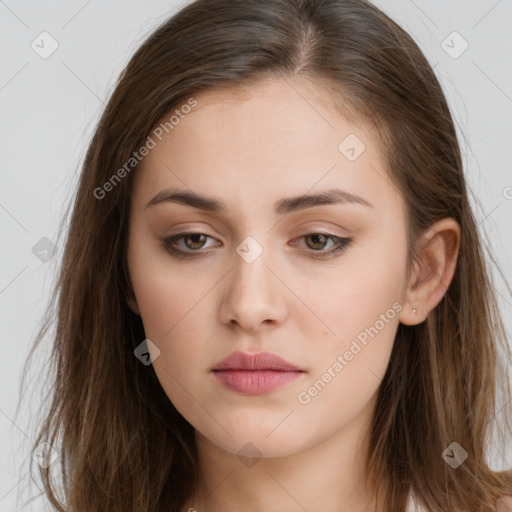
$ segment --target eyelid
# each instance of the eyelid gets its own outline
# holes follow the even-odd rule
[[[163,245],[171,245],[172,243],[185,238],[191,235],[203,235],[209,239],[216,240],[216,237],[204,231],[197,230],[186,230],[165,237],[160,240],[165,244]],[[207,252],[209,248],[205,249],[202,248],[197,250],[188,250],[176,249],[177,251],[190,254],[198,254]]]
[[[173,239],[179,239],[188,235],[195,234],[204,235],[210,238],[216,239],[216,236],[212,235],[203,229],[201,228],[193,229],[195,228],[186,229],[186,228],[176,233],[172,233],[166,236],[161,239],[163,241],[167,241]],[[302,230],[301,234],[294,238],[293,240],[303,238],[310,235],[317,234],[322,234],[337,240],[343,240],[351,237],[345,237],[341,235],[332,233],[325,228],[321,227],[308,228],[305,232]]]
[[[334,242],[334,247],[328,250],[321,250],[317,251],[305,248],[304,252],[306,257],[311,257],[314,259],[331,259],[342,253],[352,245],[353,241],[353,237],[344,237],[336,235],[320,230],[314,230],[298,237],[294,240],[300,240],[314,234],[321,234]],[[296,241],[291,245],[297,245]]]

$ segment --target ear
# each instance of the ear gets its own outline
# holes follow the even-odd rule
[[[140,316],[140,310],[136,299],[134,293],[133,288],[131,284],[131,281],[128,277],[128,283],[125,288],[125,295],[126,301],[130,309],[136,314]]]
[[[126,297],[127,302],[130,309],[136,314],[140,316],[140,310],[138,306],[138,304],[133,294],[130,294],[130,295]]]
[[[460,244],[460,226],[454,218],[445,218],[432,225],[422,236],[418,242],[416,249],[417,259],[414,263],[412,272],[407,285],[402,311],[399,318],[400,322],[405,325],[415,325],[424,321],[429,313],[433,310],[442,299],[448,288],[455,272]]]
[[[128,268],[125,264],[124,269],[122,287],[123,291],[127,304],[133,313],[140,316],[140,310],[134,293],[133,288],[131,277],[128,270]]]

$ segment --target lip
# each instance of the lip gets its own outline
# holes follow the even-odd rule
[[[305,371],[274,354],[266,352],[254,353],[235,352],[215,365],[212,371],[215,377],[227,388],[246,395],[253,395],[267,393],[301,376]]]
[[[288,371],[302,371],[300,368],[290,363],[277,355],[267,352],[253,353],[235,352],[224,359],[220,361],[214,366],[213,370],[265,370]]]

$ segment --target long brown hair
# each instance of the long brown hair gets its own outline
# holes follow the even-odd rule
[[[430,510],[491,511],[512,486],[507,473],[492,470],[486,460],[492,428],[499,411],[500,424],[509,428],[511,391],[506,369],[512,359],[478,228],[468,197],[459,145],[447,101],[432,69],[413,39],[384,13],[365,0],[196,0],[160,25],[138,49],[119,78],[87,150],[74,203],[59,274],[45,319],[28,359],[55,323],[48,375],[51,391],[34,449],[45,441],[59,453],[58,462],[40,471],[46,495],[56,510],[71,512],[179,511],[197,485],[198,467],[192,426],[181,416],[165,394],[151,366],[142,365],[133,351],[145,338],[141,318],[130,310],[125,299],[131,294],[126,255],[131,189],[136,166],[104,186],[144,143],[163,117],[206,89],[235,85],[251,87],[262,79],[304,76],[324,85],[332,104],[347,118],[369,120],[384,149],[388,172],[407,205],[409,263],[415,259],[414,245],[421,232],[442,218],[453,217],[461,226],[461,241],[456,272],[442,300],[421,325],[399,325],[388,370],[381,385],[370,437],[368,476],[374,484],[384,511],[403,512],[410,490]],[[442,453],[454,440],[469,454],[464,463],[455,470],[443,460]],[[52,471],[58,467],[62,481],[57,483]]]

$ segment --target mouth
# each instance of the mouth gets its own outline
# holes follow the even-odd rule
[[[305,371],[274,354],[265,352],[253,354],[249,353],[235,352],[217,364],[212,370],[215,377],[222,385],[231,390],[242,394],[251,395],[264,394],[284,385],[300,377]]]

